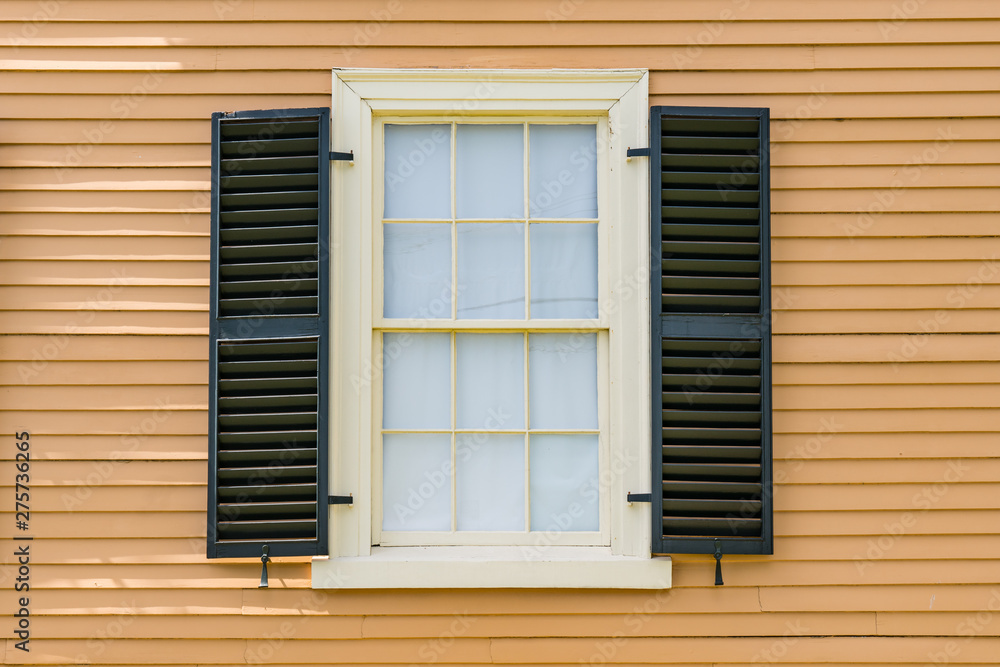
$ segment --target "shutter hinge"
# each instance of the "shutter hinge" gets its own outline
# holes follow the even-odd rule
[[[650,157],[650,150],[647,146],[646,148],[628,148],[626,155],[626,162],[630,162],[632,157]]]
[[[652,493],[639,493],[635,494],[631,492],[627,494],[627,503],[641,502],[645,502],[652,503]]]
[[[353,505],[353,495],[341,496],[332,496],[328,496],[328,504],[335,505]]]
[[[353,151],[347,152],[339,152],[331,151],[329,154],[329,160],[334,161],[348,161],[350,165],[354,166],[354,158]]]

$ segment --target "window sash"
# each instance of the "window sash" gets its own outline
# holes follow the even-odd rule
[[[608,117],[589,115],[566,116],[534,115],[521,117],[468,116],[386,116],[375,119],[372,135],[373,168],[372,235],[372,363],[383,358],[382,334],[391,332],[566,333],[597,333],[598,429],[584,432],[598,434],[599,485],[609,465],[609,346],[610,318],[600,307],[607,297],[608,225],[603,221],[607,218],[608,162],[606,151],[599,150],[608,131]],[[582,223],[596,224],[598,237],[597,279],[598,317],[593,319],[457,319],[457,245],[455,235],[457,224],[475,224],[481,220],[455,218],[457,197],[454,138],[459,124],[511,124],[524,126],[542,124],[590,124],[596,127],[598,149],[596,158],[598,218],[537,218],[495,219],[503,224],[549,224]],[[386,125],[407,123],[434,125],[451,124],[452,141],[450,145],[452,165],[450,175],[452,218],[432,221],[379,217],[384,199],[384,134]],[[384,224],[424,223],[452,225],[452,311],[448,318],[388,318],[384,316]],[[383,531],[383,432],[411,432],[383,428],[382,373],[377,373],[372,388],[372,543],[384,546],[514,545],[523,547],[546,546],[610,545],[610,488],[601,488],[598,505],[600,530],[575,533],[548,530],[530,531],[530,506],[526,484],[525,531]],[[528,166],[530,155],[527,149],[528,135],[525,130],[525,178],[523,196],[528,201]],[[532,430],[522,429],[519,433],[566,433],[571,431]],[[530,302],[530,277],[525,277],[525,300]],[[525,251],[526,274],[530,276],[530,253]],[[530,469],[528,444],[525,445],[525,468]],[[453,490],[451,514],[458,512]],[[453,376],[451,401],[457,400]],[[452,435],[452,452],[454,469],[455,441]],[[529,401],[529,393],[525,390],[524,401]],[[451,372],[454,377],[456,370],[453,362]]]

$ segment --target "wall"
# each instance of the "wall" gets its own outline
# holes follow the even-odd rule
[[[583,0],[464,3],[457,0],[245,1],[10,0],[0,5],[0,230],[0,352],[3,536],[14,532],[14,431],[31,431],[31,487],[30,654],[15,648],[13,617],[4,620],[4,664],[474,663],[597,663],[744,664],[752,662],[864,664],[995,663],[1000,652],[998,539],[1000,358],[997,208],[1000,179],[1000,3],[990,0],[845,0],[817,4],[788,0]],[[714,588],[710,557],[675,557],[674,588],[667,592],[312,592],[307,561],[272,563],[270,590],[258,590],[259,563],[205,561],[205,535],[210,113],[221,110],[328,105],[332,67],[641,67],[651,69],[651,103],[767,106],[772,108],[775,402],[775,556],[725,558],[726,587]],[[14,549],[6,547],[0,613],[16,613]]]

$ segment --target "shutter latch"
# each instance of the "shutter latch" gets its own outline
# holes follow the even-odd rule
[[[626,162],[631,162],[632,157],[650,157],[650,150],[647,146],[646,148],[628,148],[626,155]]]
[[[627,503],[642,502],[652,502],[652,493],[633,493],[629,492],[627,495]]]
[[[329,154],[329,160],[334,161],[348,161],[351,166],[355,165],[354,164],[354,158],[353,151],[347,152],[337,152],[331,151]]]
[[[724,585],[723,579],[722,577],[721,562],[722,557],[721,544],[719,540],[715,540],[714,544],[715,548],[714,557],[716,562],[715,575],[715,585],[718,586]]]
[[[335,505],[353,505],[353,495],[341,496],[332,496],[328,496],[328,504]]]

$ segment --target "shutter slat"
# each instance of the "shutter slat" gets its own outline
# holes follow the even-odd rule
[[[740,375],[732,374],[724,376],[711,377],[704,374],[671,373],[663,375],[663,388],[678,386],[685,388],[689,391],[728,391],[736,389],[744,389],[757,390],[761,384],[760,375]]]
[[[308,278],[317,276],[319,272],[319,264],[314,257],[301,261],[291,261],[281,262],[230,264],[219,267],[220,282],[239,280],[262,280],[271,277],[278,279],[284,279],[288,276],[292,276]]]
[[[710,406],[713,410],[720,406],[760,405],[760,397],[758,393],[733,393],[713,391],[699,391],[696,387],[684,392],[663,392],[663,405],[672,408],[685,405],[707,409],[702,406]]]
[[[741,480],[745,478],[756,479],[760,476],[760,466],[751,464],[725,464],[711,463],[701,464],[679,463],[662,464],[662,470],[664,478],[673,480],[690,479],[710,479],[718,481],[729,479],[737,479]]]
[[[681,116],[670,116],[664,118],[662,135],[679,137],[689,135],[705,136],[718,135],[757,137],[761,121],[755,118],[730,118],[714,116],[710,117],[685,114]]]
[[[698,445],[663,445],[663,456],[671,460],[682,461],[696,460],[707,461],[725,460],[760,461],[761,447],[757,445],[720,446]]]
[[[757,221],[760,217],[760,208],[730,206],[724,207],[692,206],[678,205],[662,205],[662,215],[664,220],[704,219],[709,220],[738,220]]]
[[[663,435],[666,442],[701,442],[705,441],[720,442],[759,442],[761,437],[761,428],[729,428],[677,426],[677,427],[663,427]]]
[[[245,211],[311,207],[318,203],[318,190],[307,191],[278,191],[256,192],[232,192],[221,196],[220,201],[227,211]]]
[[[231,296],[236,297],[250,295],[267,294],[274,290],[291,295],[318,295],[319,283],[318,278],[283,278],[270,280],[231,280],[220,287],[220,295],[225,296]]]
[[[697,294],[663,294],[663,301],[667,311],[676,311],[687,312],[694,307],[700,307],[701,312],[743,312],[759,308],[760,296],[729,295]]]
[[[760,423],[760,411],[730,411],[716,409],[702,410],[663,409],[662,416],[664,425],[668,428],[680,426],[696,426],[708,422],[715,425],[728,426],[753,427]]]
[[[290,208],[263,210],[228,211],[221,213],[220,222],[222,228],[227,229],[234,227],[250,225],[276,225],[285,224],[292,225],[304,223],[318,224],[318,207],[304,207],[300,208]]]
[[[248,149],[253,151],[255,156],[297,156],[310,155],[314,156],[318,154],[318,138],[314,136],[294,136],[290,137],[270,138],[265,139],[258,137],[249,138],[245,137],[239,137],[235,138],[225,137],[221,143],[221,150],[224,166],[227,162],[229,157],[246,155]]]
[[[698,185],[716,188],[721,187],[725,188],[750,189],[756,190],[759,183],[760,176],[758,172],[708,171],[678,171],[664,171],[661,175],[661,182],[664,186],[693,185]]]
[[[663,480],[662,485],[664,498],[685,497],[728,498],[738,498],[761,499],[761,483],[714,480]]]
[[[218,421],[221,431],[226,432],[264,431],[284,430],[291,428],[307,428],[315,425],[315,412],[304,412],[302,413],[276,413],[254,414],[219,414]]]
[[[223,177],[234,175],[256,175],[282,173],[316,173],[319,169],[320,161],[317,155],[310,156],[253,157],[223,160],[221,166]]]
[[[756,204],[759,200],[760,193],[756,188],[743,190],[734,188],[728,189],[713,184],[712,188],[690,189],[682,189],[672,188],[663,190],[664,201],[669,201],[672,205],[690,203],[708,206],[713,205],[738,207],[737,204]],[[741,208],[748,208],[746,205]]]
[[[664,225],[664,237],[668,239],[681,239],[685,238],[694,239],[700,238],[709,240],[716,239],[731,239],[756,241],[759,237],[760,231],[758,224],[723,224],[701,223],[669,223]]]
[[[271,555],[318,555],[327,553],[326,524],[326,384],[324,364],[328,362],[326,306],[329,302],[328,229],[329,212],[329,109],[306,109],[213,114],[213,226],[210,462],[209,557],[236,556],[259,558],[264,544],[279,543]],[[238,332],[239,340],[224,337],[222,332]]]
[[[744,257],[757,258],[759,251],[759,243],[753,242],[731,241],[689,241],[670,240],[662,242],[662,250],[665,255],[673,255],[677,254],[702,259],[738,257]],[[665,261],[668,265],[671,259],[669,256]]]
[[[315,447],[318,435],[316,430],[303,429],[299,430],[280,430],[268,432],[248,432],[242,433],[234,432],[219,434],[219,444],[231,448],[259,447],[264,448],[283,446],[285,442],[297,446],[307,446],[310,442]]]
[[[653,281],[653,482],[663,493],[654,497],[654,553],[713,553],[716,541],[721,539],[725,553],[768,553],[772,551],[770,495],[770,343],[764,318],[769,315],[769,231],[768,110],[656,107],[651,111],[652,144],[660,147],[651,158],[651,179],[660,185],[660,200],[653,203],[651,237],[654,249],[659,243],[658,280]]]
[[[316,466],[316,451],[314,447],[300,449],[290,448],[272,449],[228,450],[219,452],[219,458],[220,464],[226,464],[226,467],[233,467],[238,463],[245,463],[249,465],[264,459],[275,461],[293,461],[297,464]]]
[[[663,516],[663,528],[665,532],[677,535],[714,537],[718,536],[735,537],[752,537],[760,534],[762,521],[758,518],[746,518],[733,514],[733,516],[725,517],[711,517],[707,516],[689,517]]]
[[[274,297],[272,292],[268,292],[266,296],[243,299],[220,299],[220,309],[224,310],[224,316],[228,317],[258,315],[268,316],[283,315],[295,315],[305,310],[316,309],[318,305],[318,299],[314,296],[301,297],[289,296],[282,296]]]
[[[696,154],[666,153],[661,154],[661,164],[673,170],[685,172],[690,171],[745,173],[759,173],[760,163],[758,158],[750,155]]]
[[[309,540],[314,539],[317,523],[316,518],[310,519],[289,519],[277,521],[220,521],[219,526],[219,534],[222,539],[243,540],[263,540],[268,541],[295,538]]]
[[[232,413],[240,413],[252,410],[272,410],[283,408],[298,410],[308,409],[314,411],[318,402],[318,396],[314,393],[306,393],[302,394],[246,396],[232,396],[228,395],[219,398],[219,407],[221,412]]]
[[[699,499],[670,499],[664,501],[665,516],[668,512],[672,517],[691,516],[717,516],[749,510],[759,509],[762,501],[756,500]]]

